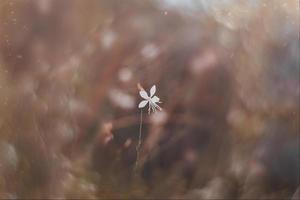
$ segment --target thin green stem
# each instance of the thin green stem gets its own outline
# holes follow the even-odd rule
[[[137,170],[139,166],[140,152],[140,150],[142,142],[142,129],[143,113],[141,109],[140,120],[139,132],[138,143],[136,147],[137,157],[136,156],[135,169]]]

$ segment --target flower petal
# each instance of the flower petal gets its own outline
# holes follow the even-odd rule
[[[143,90],[142,89],[139,93],[142,98],[147,99],[149,98],[147,92]]]
[[[159,99],[160,100],[157,96],[155,96],[151,98],[152,102],[155,103],[159,103]]]
[[[151,97],[155,94],[156,90],[156,86],[154,85],[153,85],[150,90],[150,97]]]
[[[146,106],[148,102],[147,100],[144,100],[140,102],[138,106],[138,108],[142,108]]]

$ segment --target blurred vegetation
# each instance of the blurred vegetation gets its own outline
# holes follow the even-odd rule
[[[300,116],[299,105],[300,89],[299,42],[299,0],[251,0],[247,1],[229,0],[174,1],[132,0],[128,1],[112,0],[0,0],[0,198],[125,198],[166,198],[219,199],[299,198],[299,124]],[[157,94],[162,100],[163,111],[149,115],[144,114],[142,134],[141,165],[138,171],[134,170],[139,129],[140,112],[137,107],[140,100],[137,87],[138,82],[147,90],[153,85],[157,85]]]

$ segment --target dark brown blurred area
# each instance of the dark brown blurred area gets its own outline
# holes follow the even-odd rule
[[[144,0],[120,1],[116,0],[0,0],[0,198],[70,198],[99,199],[118,198],[123,199],[144,198],[233,199],[299,199],[300,68],[299,63],[299,2],[295,0],[251,0],[247,1],[229,0],[220,1],[216,0],[166,0],[162,1]],[[143,109],[142,136],[138,170],[135,168],[137,156],[136,147],[139,141],[140,111],[138,104],[141,100],[137,86],[139,82],[147,91],[155,84],[164,109],[148,116],[147,109]]]

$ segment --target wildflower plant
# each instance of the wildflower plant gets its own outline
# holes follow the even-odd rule
[[[154,95],[156,92],[156,87],[154,84],[151,88],[149,93],[150,95],[144,90],[140,84],[138,84],[139,93],[143,100],[139,103],[138,108],[142,109],[141,110],[140,119],[139,136],[138,143],[136,147],[137,156],[135,166],[137,170],[139,164],[140,150],[142,139],[142,128],[143,112],[143,108],[147,106],[148,103],[148,115],[150,115],[152,110],[152,113],[156,112],[157,110],[161,111],[163,109],[157,104],[160,103],[160,98]]]

